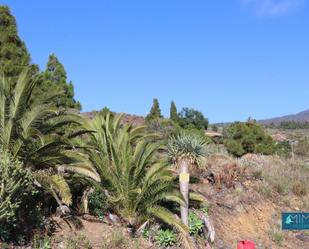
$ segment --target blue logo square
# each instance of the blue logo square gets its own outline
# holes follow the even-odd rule
[[[282,229],[285,230],[309,230],[309,213],[301,212],[283,212],[282,215]]]

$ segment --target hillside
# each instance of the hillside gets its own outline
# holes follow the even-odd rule
[[[123,113],[122,123],[127,124],[140,125],[144,125],[145,122],[144,117],[132,114],[127,114]],[[100,112],[96,111],[91,111],[93,112],[84,112],[80,114],[90,119],[92,119]],[[121,113],[116,113],[116,115],[119,114]]]
[[[259,120],[259,123],[264,124],[272,124],[270,123],[279,124],[280,122],[287,121],[304,122],[309,122],[309,109],[304,111],[303,111],[296,114],[287,115],[279,117],[271,118],[269,119]]]

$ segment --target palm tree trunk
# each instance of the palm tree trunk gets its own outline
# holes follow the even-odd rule
[[[89,214],[89,195],[94,192],[94,189],[92,188],[87,188],[84,192],[82,197],[82,201],[84,210],[84,214]]]
[[[181,160],[180,165],[180,177],[179,175],[180,190],[181,194],[182,194],[185,201],[185,205],[180,207],[181,215],[181,219],[183,223],[187,226],[188,226],[188,222],[189,206],[189,169],[187,160]]]

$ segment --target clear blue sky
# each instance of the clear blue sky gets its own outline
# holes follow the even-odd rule
[[[84,112],[107,106],[114,111],[144,115],[149,111],[154,97],[158,98],[164,115],[168,115],[171,100],[175,101],[178,108],[191,107],[198,109],[213,122],[240,120],[246,120],[249,116],[259,119],[298,112],[309,108],[309,4],[307,0],[153,0],[93,0],[89,1],[57,0],[49,1],[27,0],[0,0],[0,4],[9,5],[17,20],[20,35],[25,42],[34,62],[44,70],[49,53],[55,53],[66,68],[69,80],[74,83],[76,98],[82,103]]]

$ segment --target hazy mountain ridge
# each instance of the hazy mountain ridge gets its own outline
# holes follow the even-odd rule
[[[309,122],[309,109],[306,110],[295,114],[292,114],[279,117],[269,118],[270,119],[259,120],[258,122],[262,124],[272,124],[270,123],[279,124],[280,122],[287,121],[304,122]]]

